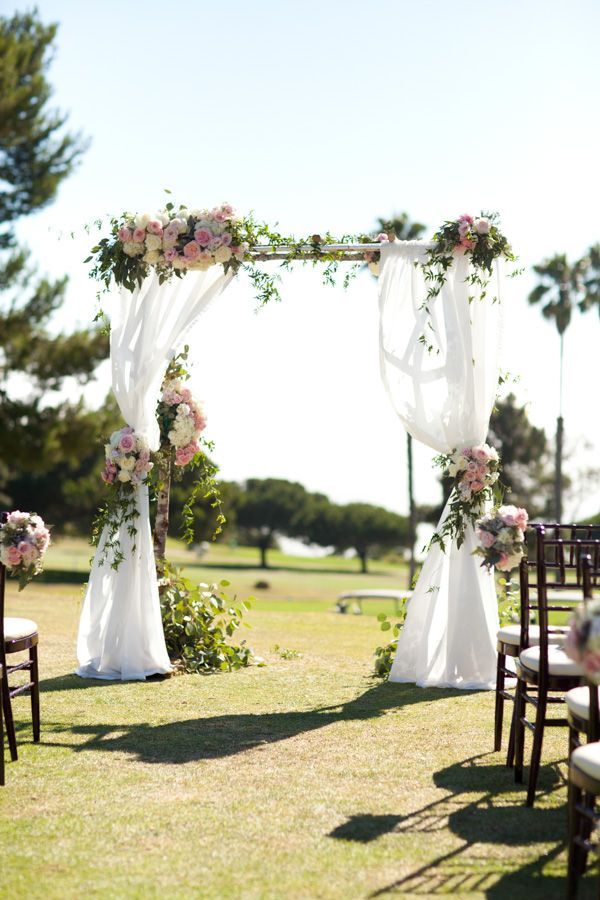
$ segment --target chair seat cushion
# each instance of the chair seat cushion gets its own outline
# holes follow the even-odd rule
[[[5,641],[12,641],[19,640],[34,635],[38,630],[38,625],[32,620],[24,618],[10,617],[5,617],[4,621]]]
[[[573,688],[565,694],[565,701],[569,711],[579,718],[586,720],[589,718],[589,687],[585,685]]]
[[[576,748],[573,752],[570,759],[570,765],[578,769],[590,777],[600,781],[600,743],[595,742]]]
[[[576,677],[583,674],[583,672],[579,665],[569,658],[564,651],[564,650],[557,646],[552,645],[548,647],[548,671],[550,675]],[[539,672],[540,664],[540,650],[539,646],[534,646],[522,651],[519,658],[523,666],[535,672]]]
[[[497,640],[504,643],[518,646],[520,642],[520,637],[521,629],[520,624],[503,626],[497,633]],[[565,640],[570,627],[566,626],[557,626],[558,635],[555,633],[549,634],[549,643],[556,644],[562,644]],[[535,625],[530,625],[529,630],[529,636],[530,646],[539,643],[539,626]]]

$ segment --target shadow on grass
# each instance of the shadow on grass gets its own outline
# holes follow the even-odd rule
[[[83,743],[65,745],[74,751],[91,750],[129,754],[141,762],[180,764],[199,760],[227,757],[253,750],[340,722],[373,719],[385,714],[389,710],[414,704],[453,697],[464,692],[420,689],[412,685],[401,685],[385,683],[372,688],[353,700],[337,706],[312,709],[261,714],[235,714],[192,719],[156,725],[145,723],[132,725],[116,722],[109,724],[62,726],[46,726],[46,734],[66,732],[89,738]],[[71,682],[77,676],[64,676],[64,683],[52,685],[50,689],[64,690],[80,686]],[[45,741],[54,745],[56,740]],[[60,683],[63,679],[53,679]]]
[[[89,578],[89,571],[82,571],[51,569],[45,569],[40,574],[36,576],[36,583],[41,583],[54,584],[58,583],[71,584],[85,584]]]
[[[330,568],[313,566],[289,565],[270,565],[265,569],[256,564],[249,563],[215,562],[205,562],[198,560],[181,561],[176,564],[183,568],[227,570],[254,571],[259,575],[266,577],[271,573],[280,572],[301,573],[323,575],[346,575],[350,577],[365,577],[374,578],[389,577],[391,572],[377,571],[362,573],[358,569],[344,568]],[[398,571],[398,579],[404,574]]]
[[[467,759],[433,774],[433,782],[446,792],[445,796],[406,815],[373,816],[368,814],[356,815],[330,833],[333,838],[364,842],[374,840],[386,834],[430,834],[433,846],[437,835],[448,830],[462,841],[459,846],[434,858],[427,864],[371,894],[372,899],[383,896],[425,896],[480,893],[495,900],[564,897],[566,880],[556,873],[556,866],[547,867],[565,850],[567,825],[565,806],[544,806],[542,798],[554,792],[564,782],[556,765],[543,766],[540,773],[540,789],[536,807],[528,808],[524,806],[525,791],[516,803],[513,776],[494,753]],[[524,847],[531,847],[535,858],[522,864]],[[534,853],[537,844],[552,845],[543,855]],[[495,847],[493,854],[485,848]],[[581,896],[586,896],[584,884]]]

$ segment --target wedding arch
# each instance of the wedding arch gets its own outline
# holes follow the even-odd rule
[[[396,240],[394,235],[314,236],[300,240],[283,236],[250,217],[240,218],[228,203],[209,211],[168,204],[161,212],[112,219],[110,232],[91,251],[92,275],[104,282],[109,297],[111,384],[126,425],[107,446],[105,477],[119,497],[119,515],[105,524],[98,541],[80,621],[77,646],[79,676],[106,679],[139,679],[171,671],[162,627],[157,575],[151,535],[147,475],[160,442],[157,405],[166,370],[204,309],[224,291],[241,269],[248,273],[261,304],[278,295],[276,279],[259,265],[276,259],[285,267],[295,259],[327,265],[327,280],[331,280],[339,263],[367,264],[379,277],[380,361],[383,382],[397,414],[411,436],[437,451],[455,482],[414,591],[390,676],[392,681],[411,681],[423,686],[485,688],[494,686],[498,616],[493,573],[475,558],[474,520],[490,508],[497,488],[498,456],[485,443],[498,383],[500,320],[505,264],[515,259],[494,215],[464,216],[444,224],[429,242]],[[177,393],[177,401],[191,422],[198,413]],[[179,452],[187,460],[195,445],[193,440]]]

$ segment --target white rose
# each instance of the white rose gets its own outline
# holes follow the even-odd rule
[[[128,472],[132,471],[135,467],[136,463],[134,457],[124,457],[119,461],[119,465],[122,470]]]
[[[134,221],[136,227],[145,229],[152,217],[148,212],[143,214],[139,214],[135,216]]]
[[[125,254],[132,257],[140,255],[145,252],[145,245],[141,242],[129,241],[123,243],[123,250]]]
[[[162,244],[162,239],[160,236],[153,234],[148,234],[145,239],[146,249],[149,251],[157,250],[161,248]]]
[[[131,479],[130,473],[124,470],[121,470],[118,475],[118,480],[124,483],[129,482]]]
[[[448,473],[451,477],[455,477],[456,476],[458,472],[458,468],[456,464],[455,463],[451,463],[448,467]]]
[[[158,263],[160,259],[161,255],[158,250],[150,250],[144,254],[143,258],[144,262],[154,265]]]
[[[513,536],[510,528],[503,528],[499,531],[497,539],[499,542],[507,545],[513,542]]]
[[[172,262],[172,267],[176,269],[185,269],[188,267],[185,259],[181,257],[176,257]]]
[[[8,555],[8,547],[3,545],[0,551],[0,561],[3,565],[8,566],[10,565]]]
[[[225,263],[230,260],[233,254],[229,246],[222,246],[217,248],[214,254],[214,256],[216,263]]]
[[[458,471],[467,470],[470,460],[461,454],[460,454],[454,458],[454,462],[456,466]]]

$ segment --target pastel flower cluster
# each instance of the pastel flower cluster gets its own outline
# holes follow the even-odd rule
[[[380,270],[380,253],[377,251],[366,251],[363,255],[369,269],[374,276],[379,276]],[[374,239],[375,242],[384,243],[390,242],[387,234],[382,232],[377,235]]]
[[[22,512],[17,510],[3,515],[4,521],[0,522],[0,561],[12,572],[19,575],[20,589],[37,574],[42,571],[44,555],[50,543],[50,533],[41,517],[33,513]]]
[[[488,235],[490,231],[491,225],[490,219],[486,217],[473,217],[467,214],[463,214],[457,219],[458,241],[457,246],[465,250],[473,250],[481,235]]]
[[[192,397],[191,391],[185,387],[181,379],[176,378],[166,380],[163,384],[161,402],[159,406],[159,420],[161,424],[161,433],[175,450],[175,464],[179,466],[188,465],[200,450],[199,438],[206,425],[206,419],[202,405]]]
[[[136,433],[133,428],[127,426],[111,434],[109,441],[105,446],[105,467],[101,477],[107,484],[138,485],[144,482],[154,465],[150,460],[150,453],[146,439],[141,435]]]
[[[447,465],[447,473],[455,479],[455,484],[460,500],[468,503],[477,495],[489,488],[499,479],[499,457],[497,451],[492,447],[485,443],[478,446],[465,448],[452,454]]]
[[[528,522],[528,512],[523,508],[519,508],[512,505],[504,505],[483,516],[476,522],[476,535],[480,545],[474,553],[483,557],[482,566],[489,568],[495,567],[502,571],[509,572],[519,566],[525,550],[525,532]]]
[[[582,667],[589,680],[596,683],[600,683],[600,600],[588,602],[587,607],[582,604],[575,612],[570,624],[570,630],[567,637],[564,648],[567,655]]]
[[[162,269],[205,270],[216,264],[226,264],[234,260],[241,261],[248,249],[248,243],[238,241],[237,227],[240,223],[231,205],[224,203],[210,210],[181,208],[177,211],[167,208],[155,213],[144,213],[128,219],[117,229],[117,237],[126,256],[140,257],[142,262]]]

